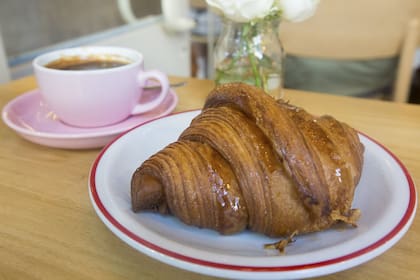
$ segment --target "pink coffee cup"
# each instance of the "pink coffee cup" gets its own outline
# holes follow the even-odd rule
[[[62,122],[79,127],[96,127],[109,125],[120,122],[131,115],[140,114],[154,109],[162,103],[169,93],[169,83],[167,75],[157,70],[144,70],[144,60],[142,54],[137,51],[128,48],[96,46],[65,49],[51,52],[41,55],[34,59],[33,64],[35,74],[43,99]],[[161,87],[161,91],[154,99],[146,103],[140,103],[144,87],[149,80],[155,80]],[[118,66],[110,67],[110,64],[120,64]],[[94,69],[85,69],[88,65]],[[64,69],[58,67],[68,67]]]

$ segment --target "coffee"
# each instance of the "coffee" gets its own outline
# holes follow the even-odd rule
[[[47,68],[61,70],[95,70],[113,68],[122,66],[126,65],[130,63],[130,61],[124,58],[115,56],[103,57],[91,56],[87,57],[71,56],[69,57],[62,57],[49,63],[44,66]]]

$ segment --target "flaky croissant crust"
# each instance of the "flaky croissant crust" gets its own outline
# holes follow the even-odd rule
[[[326,229],[338,221],[352,222],[359,213],[351,208],[355,188],[360,179],[363,162],[363,147],[354,129],[330,116],[314,117],[302,109],[291,105],[281,100],[275,100],[256,87],[238,83],[217,86],[208,96],[201,114],[196,117],[176,141],[157,153],[145,162],[134,172],[131,185],[132,204],[134,212],[147,209],[173,214],[187,224],[214,229],[224,234],[239,232],[245,228],[271,236],[281,236],[296,232],[303,233]]]

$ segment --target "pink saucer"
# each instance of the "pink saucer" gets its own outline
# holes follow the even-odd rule
[[[153,119],[167,115],[173,111],[177,103],[178,99],[176,94],[172,89],[162,104],[157,108],[149,112],[143,114],[132,116],[123,121],[113,125],[94,128],[82,128],[70,126],[60,121],[56,115],[49,109],[42,99],[39,90],[35,89],[19,96],[11,101],[3,108],[2,115],[3,120],[10,128],[14,130],[24,138],[35,143],[51,147],[73,149],[79,149],[98,148],[104,146],[119,134],[138,125]],[[149,90],[144,93],[144,97],[146,100],[158,92],[153,90]]]

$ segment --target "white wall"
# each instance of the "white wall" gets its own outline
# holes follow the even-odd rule
[[[10,75],[8,66],[8,62],[7,57],[5,52],[4,43],[2,38],[1,25],[0,27],[0,83],[4,83],[10,80]]]
[[[161,16],[152,16],[142,19],[135,23],[122,26],[64,42],[39,49],[17,56],[10,60],[11,64],[10,71],[13,80],[33,73],[31,62],[36,56],[49,51],[72,47],[88,45],[112,45],[132,48],[142,52],[145,58],[145,69],[158,69],[170,75],[179,76],[190,76],[191,70],[190,45],[191,45],[189,32],[171,32],[166,30],[163,26],[163,20]]]

